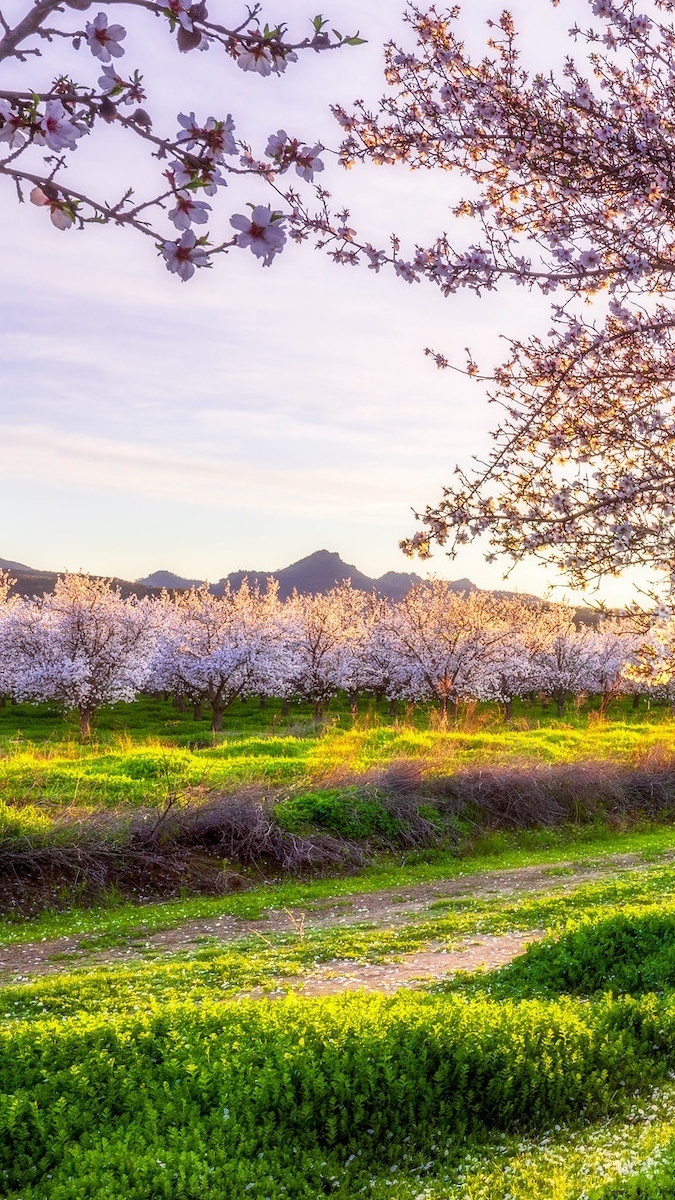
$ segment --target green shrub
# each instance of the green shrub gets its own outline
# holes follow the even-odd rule
[[[497,986],[508,994],[523,996],[555,996],[563,994],[589,996],[599,992],[636,995],[675,988],[675,914],[653,909],[640,913],[618,913],[607,919],[582,924],[555,940],[531,945],[526,952],[496,976]]]
[[[282,800],[275,806],[274,814],[281,827],[289,831],[298,833],[311,828],[321,829],[348,839],[363,839],[378,835],[393,836],[398,832],[399,824],[395,817],[388,812],[377,795],[355,787],[337,787],[302,792]]]
[[[405,995],[392,998],[358,995],[331,999],[193,1006],[168,1005],[154,1015],[132,1019],[35,1020],[5,1031],[0,1038],[0,1174],[8,1194],[27,1200],[114,1197],[141,1200],[156,1196],[200,1200],[245,1195],[249,1185],[255,1196],[317,1196],[334,1190],[325,1174],[354,1154],[364,1166],[401,1161],[404,1155],[427,1149],[440,1134],[458,1146],[465,1137],[495,1130],[540,1129],[555,1121],[619,1110],[636,1088],[663,1079],[675,1059],[675,1009],[650,997],[580,1006],[574,1001],[505,1003]],[[265,1163],[264,1190],[258,1191],[259,1162]]]

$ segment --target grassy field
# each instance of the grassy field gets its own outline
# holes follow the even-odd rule
[[[188,953],[165,953],[110,924],[84,951],[117,945],[123,961],[82,966],[0,990],[0,1167],[8,1200],[90,1197],[299,1197],[365,1195],[413,1200],[531,1200],[544,1195],[559,1198],[668,1196],[675,1181],[670,1146],[675,1138],[675,869],[663,854],[666,833],[651,843],[652,862],[618,867],[611,858],[574,861],[607,869],[604,877],[563,890],[566,868],[551,871],[548,887],[538,893],[431,900],[415,918],[402,924],[297,929],[288,933],[235,939],[226,945],[207,937]],[[431,945],[452,947],[460,940],[530,928],[549,934],[512,965],[389,996],[361,993],[304,999],[301,984],[326,963],[387,963]],[[311,905],[326,898],[326,881],[266,901]],[[285,1000],[242,999],[253,987],[278,996],[286,978],[293,981]],[[401,882],[390,868],[387,884]]]
[[[304,782],[317,783],[371,770],[405,758],[420,763],[427,773],[447,773],[467,765],[519,761],[550,763],[591,760],[632,761],[658,751],[672,752],[675,742],[675,720],[663,709],[633,711],[628,701],[618,702],[604,721],[593,707],[570,713],[560,721],[538,706],[521,703],[512,726],[507,726],[496,706],[473,706],[449,729],[433,728],[437,714],[422,709],[392,724],[375,705],[354,720],[345,704],[336,703],[321,732],[312,726],[308,708],[299,707],[292,720],[282,723],[279,704],[270,700],[264,710],[254,701],[234,705],[226,715],[224,734],[211,735],[206,718],[198,723],[163,700],[143,699],[131,705],[121,704],[100,713],[93,742],[82,745],[73,719],[64,719],[50,706],[15,705],[0,709],[0,796],[5,804],[94,808],[157,804],[174,791],[224,789],[247,783],[283,787]]]
[[[9,1200],[310,1200],[323,1196],[411,1200],[666,1200],[675,1190],[675,825],[642,820],[477,831],[469,843],[385,850],[361,870],[332,877],[274,878],[230,895],[181,895],[140,905],[110,890],[93,903],[51,908],[27,920],[6,911],[0,923],[0,1193]],[[0,709],[0,846],[46,835],[60,812],[138,812],[176,796],[197,802],[215,791],[251,786],[281,790],[289,826],[342,797],[364,773],[414,759],[429,779],[494,764],[652,763],[673,755],[675,725],[665,713],[619,707],[607,721],[583,709],[560,721],[525,705],[510,730],[495,709],[474,709],[448,730],[434,728],[433,713],[387,724],[382,713],[362,713],[355,723],[340,704],[319,732],[302,712],[285,726],[274,706],[240,705],[218,738],[162,701],[148,700],[102,713],[94,743],[80,746],[71,725],[48,710],[16,706]],[[539,939],[511,963],[495,969],[425,976],[402,990],[312,995],[313,981],[377,967],[387,971],[425,954],[442,955],[506,936]]]

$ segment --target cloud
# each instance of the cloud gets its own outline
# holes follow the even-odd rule
[[[98,437],[58,433],[42,425],[1,425],[0,433],[5,459],[5,476],[23,481],[32,480],[42,485],[121,492],[141,497],[170,499],[174,503],[203,505],[239,511],[272,511],[304,516],[310,504],[313,516],[352,518],[366,507],[370,518],[391,520],[401,507],[401,497],[419,481],[415,471],[392,474],[388,463],[355,468],[339,463],[332,467],[312,465],[276,467],[214,456],[196,456],[153,446]]]

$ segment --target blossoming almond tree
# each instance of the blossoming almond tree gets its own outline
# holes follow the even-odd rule
[[[364,597],[348,581],[321,595],[301,595],[294,593],[284,606],[287,694],[297,696],[312,703],[316,722],[321,719],[326,705],[342,688],[351,688],[356,678],[354,654],[362,644],[364,609]]]
[[[449,706],[455,709],[461,698],[480,695],[484,676],[490,669],[495,648],[508,636],[508,631],[498,619],[499,602],[488,593],[478,592],[458,595],[446,581],[436,580],[428,584],[416,584],[392,611],[390,628],[395,651],[411,669],[410,699],[432,699],[438,702],[443,723],[447,720]]]
[[[514,561],[530,553],[558,566],[576,585],[641,564],[655,568],[675,585],[675,259],[673,255],[675,199],[675,53],[674,0],[588,0],[589,27],[570,29],[570,53],[559,70],[525,68],[514,22],[508,11],[489,23],[486,52],[474,56],[464,42],[461,10],[409,5],[406,18],[415,44],[386,46],[386,93],[374,111],[359,102],[353,111],[334,109],[345,132],[342,163],[403,164],[406,169],[453,172],[467,182],[467,195],[455,204],[450,228],[407,254],[396,237],[388,250],[377,249],[352,234],[349,247],[328,247],[338,261],[363,262],[377,271],[388,264],[407,282],[428,279],[448,297],[466,288],[477,294],[520,286],[549,299],[551,327],[541,336],[506,339],[509,350],[504,362],[479,364],[469,350],[466,363],[453,366],[481,379],[504,415],[493,431],[494,447],[485,461],[456,473],[440,500],[421,513],[422,528],[403,545],[427,556],[435,543],[455,549],[481,534]],[[327,212],[323,223],[327,241],[336,231]],[[429,350],[441,368],[450,365],[444,354]]]
[[[45,209],[58,231],[100,222],[127,227],[153,240],[169,271],[185,282],[200,268],[210,266],[215,255],[237,247],[248,249],[267,266],[287,243],[286,224],[301,226],[294,187],[284,187],[286,172],[309,185],[324,168],[321,144],[307,144],[281,130],[271,134],[263,157],[257,158],[239,135],[233,114],[178,113],[173,132],[156,128],[141,72],[123,61],[126,51],[141,52],[145,37],[173,40],[177,54],[208,52],[216,79],[227,62],[263,78],[284,73],[303,51],[323,52],[361,43],[362,39],[337,33],[320,14],[313,19],[307,35],[293,38],[286,25],[264,23],[262,4],[243,5],[238,21],[221,14],[222,0],[211,13],[204,0],[97,0],[36,0],[15,20],[0,9],[0,177],[13,184],[19,197]],[[139,198],[133,180],[120,184],[117,198],[110,200],[72,184],[73,153],[91,136],[95,138],[107,123],[140,144],[156,162],[156,191]],[[205,226],[212,220],[215,201],[236,177],[250,177],[256,192],[272,187],[271,198],[250,204],[248,213],[231,213],[224,230],[214,240]],[[63,50],[69,46],[80,53],[76,80],[70,73],[71,57]],[[53,82],[41,87],[41,57],[47,58]],[[136,37],[109,16],[111,8],[115,18],[130,16]],[[16,87],[14,81],[25,74],[25,85]]]
[[[235,699],[258,691],[265,662],[269,661],[269,670],[274,666],[277,622],[277,590],[273,583],[263,595],[245,581],[237,591],[227,588],[222,596],[214,596],[207,585],[181,593],[163,594],[161,605],[160,631],[153,666],[153,683],[155,687],[181,690],[208,702],[212,710],[212,731],[221,731],[224,711]]]
[[[9,637],[10,617],[18,602],[17,597],[10,594],[14,582],[9,571],[0,571],[0,704],[6,704],[7,693],[11,693],[14,674]]]
[[[566,702],[573,696],[593,691],[596,681],[596,639],[593,630],[589,625],[576,625],[574,609],[561,603],[541,612],[536,644],[532,656],[534,685],[555,701],[558,716],[563,717]]]
[[[101,705],[133,700],[148,680],[154,640],[154,623],[151,605],[134,597],[126,599],[106,580],[75,574],[59,578],[53,592],[37,600],[25,600],[12,605],[2,623],[3,648],[7,651],[12,675],[12,691],[18,699],[57,701],[67,710],[74,709],[79,713],[80,733],[83,738],[91,736],[92,720]]]

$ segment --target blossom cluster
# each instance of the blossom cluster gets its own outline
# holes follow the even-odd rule
[[[321,144],[307,144],[281,130],[270,136],[266,156],[256,160],[246,141],[237,136],[233,114],[198,118],[194,112],[178,114],[178,131],[172,135],[155,132],[142,75],[123,66],[128,34],[124,25],[108,21],[107,0],[101,0],[102,9],[76,28],[67,9],[87,10],[92,0],[69,0],[68,9],[53,3],[35,4],[13,28],[3,20],[4,32],[0,39],[0,62],[13,59],[22,64],[64,42],[89,52],[96,65],[97,80],[87,79],[85,67],[82,83],[58,72],[48,93],[27,89],[0,93],[0,175],[11,181],[23,200],[25,188],[32,203],[48,212],[54,226],[61,231],[93,222],[123,225],[152,238],[168,270],[185,282],[199,269],[210,266],[214,255],[236,247],[250,250],[266,266],[286,246],[285,222],[296,218],[294,190],[284,191],[277,180],[293,166],[301,181],[309,185],[324,168]],[[357,35],[350,37],[331,31],[322,16],[312,19],[310,36],[292,40],[284,23],[272,27],[262,22],[262,3],[249,6],[241,22],[228,28],[211,18],[205,2],[125,0],[115,5],[116,16],[125,8],[161,17],[180,54],[219,49],[242,70],[264,77],[282,74],[303,50],[319,52],[361,42]],[[72,155],[84,137],[97,133],[104,122],[140,139],[154,159],[168,161],[168,168],[158,171],[158,191],[148,198],[137,199],[133,183],[114,204],[72,188],[67,173]],[[250,203],[250,214],[231,211],[224,235],[215,240],[205,227],[213,217],[211,200],[232,181],[249,178],[274,190],[274,203]],[[165,216],[174,228],[171,232],[160,228]]]
[[[637,565],[655,569],[670,587],[675,579],[675,410],[673,406],[675,268],[672,257],[675,123],[671,96],[675,69],[675,37],[670,0],[646,8],[636,0],[589,0],[590,25],[569,29],[570,52],[560,69],[529,69],[510,13],[488,22],[486,51],[473,55],[464,33],[459,5],[445,11],[412,4],[406,12],[414,47],[389,43],[385,49],[386,90],[378,105],[333,108],[344,135],[339,156],[347,168],[361,162],[451,173],[467,183],[466,195],[453,204],[451,228],[407,254],[396,236],[388,249],[374,247],[324,213],[316,232],[337,262],[363,263],[376,272],[387,266],[408,283],[428,280],[446,296],[526,287],[550,304],[550,329],[528,337],[506,336],[507,357],[492,364],[428,349],[435,363],[473,376],[503,414],[493,431],[493,446],[485,461],[456,473],[440,499],[418,515],[422,526],[403,546],[422,555],[437,543],[454,552],[468,541],[485,536],[493,553],[505,553],[514,561],[532,553],[557,566],[577,586]]]

